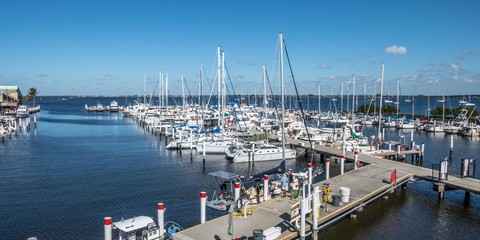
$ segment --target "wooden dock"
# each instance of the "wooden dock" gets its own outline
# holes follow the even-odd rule
[[[422,167],[400,162],[383,159],[365,154],[358,154],[358,160],[368,165],[313,185],[321,185],[328,182],[332,189],[332,193],[339,193],[339,187],[350,187],[350,201],[336,206],[327,203],[328,212],[323,207],[318,220],[318,228],[322,229],[342,218],[359,211],[370,202],[393,191],[400,185],[405,186],[408,181],[412,181],[416,178],[433,182],[433,189],[443,197],[444,190],[463,190],[467,193],[480,193],[480,180],[471,178],[462,178],[451,175],[445,180],[439,181],[432,173],[432,169]],[[298,201],[298,199],[283,198],[277,197],[266,202],[250,207],[254,213],[245,218],[240,215],[235,217],[233,222],[234,228],[233,239],[251,239],[254,229],[266,230],[272,227],[281,227],[281,235],[278,239],[290,239],[299,237],[299,232],[290,222],[290,213],[292,205]],[[232,239],[228,234],[228,215],[226,215],[206,222],[184,230],[174,235],[175,239],[189,240],[196,239]],[[326,155],[338,157],[342,155],[342,150],[315,144],[313,151]],[[308,146],[306,141],[292,139],[288,139],[288,143],[298,146]],[[396,183],[391,184],[389,181],[392,170],[396,170]],[[346,160],[354,160],[354,152],[346,152],[345,156]],[[311,217],[307,222],[307,229],[311,228]]]

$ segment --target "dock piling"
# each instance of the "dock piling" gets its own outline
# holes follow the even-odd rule
[[[300,238],[301,240],[305,240],[306,235],[306,231],[305,227],[306,223],[306,214],[308,206],[307,201],[309,200],[304,198],[304,199],[301,200],[300,218]]]
[[[112,224],[112,218],[110,217],[105,217],[104,220],[104,239],[107,240],[112,240],[112,233],[113,229]]]
[[[269,184],[268,186],[269,177],[268,175],[264,175],[264,182],[263,195],[263,199],[265,203],[267,201],[269,197],[268,198],[268,194]]]
[[[343,154],[340,158],[340,175],[343,175],[344,173],[345,157]]]
[[[312,220],[313,230],[312,235],[313,233],[313,239],[316,240],[318,239],[318,221],[320,210],[320,204],[319,206],[320,198],[320,191],[319,186],[315,186],[313,192],[313,198],[312,202],[313,208],[313,213]]]
[[[453,135],[449,136],[451,137],[450,140],[450,147],[449,160],[452,161],[453,157]]]
[[[200,195],[200,205],[201,209],[200,214],[201,212],[200,221],[201,219],[201,224],[204,224],[206,221],[206,199],[207,197],[206,192],[201,192]]]
[[[330,166],[330,159],[327,158],[326,161],[325,171],[326,175],[326,180],[330,179],[329,178]]]
[[[240,197],[240,183],[238,182],[236,182],[234,188],[234,200],[236,204],[237,201]]]
[[[157,221],[159,226],[159,230],[161,234],[164,232],[164,210],[165,212],[164,204],[162,203],[158,203],[157,206]]]
[[[312,163],[308,163],[308,182],[307,195],[310,196],[310,193],[313,181],[313,167]]]
[[[354,154],[354,170],[357,170],[358,168],[359,163],[358,160],[358,156],[359,152],[357,151],[355,151]]]

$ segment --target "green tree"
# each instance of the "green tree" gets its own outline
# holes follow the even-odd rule
[[[33,106],[35,106],[36,95],[37,96],[39,92],[39,90],[38,92],[36,88],[29,88],[29,90],[27,94],[24,98],[25,101],[28,101],[32,99],[32,98],[34,99],[33,102]]]

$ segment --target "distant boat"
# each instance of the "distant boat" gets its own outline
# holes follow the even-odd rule
[[[460,100],[459,103],[460,105],[466,107],[471,106],[469,107],[475,106],[475,103],[471,103],[464,100]]]
[[[95,106],[87,106],[89,105],[85,104],[85,110],[88,112],[102,112],[107,110],[108,109],[101,104],[102,103],[97,103],[97,105]]]
[[[385,99],[384,102],[387,103],[393,103],[393,101],[391,100]]]
[[[411,102],[411,99],[405,99],[405,102]]]
[[[119,107],[117,102],[116,101],[112,101],[108,108],[109,111],[112,112],[118,112],[120,108]]]

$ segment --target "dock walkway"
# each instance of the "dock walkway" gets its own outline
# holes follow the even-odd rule
[[[339,194],[339,187],[347,187],[351,189],[350,196],[350,201],[347,203],[340,203],[340,206],[335,206],[328,204],[327,211],[322,210],[318,222],[320,226],[326,226],[335,221],[337,217],[362,207],[368,203],[368,201],[383,195],[396,187],[388,182],[392,171],[372,165],[368,165],[356,171],[352,171],[340,176],[314,184],[320,186],[325,182],[329,182],[332,189],[332,194]],[[256,205],[250,206],[254,213],[244,218],[241,216],[234,217],[234,238],[246,239],[253,235],[253,229],[260,229],[265,230],[271,227],[280,227],[282,233],[278,239],[290,239],[298,237],[298,233],[294,227],[290,222],[290,212],[292,205],[296,203],[296,199],[277,197],[266,202]],[[175,239],[187,240],[200,239],[231,239],[228,235],[228,215],[226,215],[182,231],[174,235]],[[397,171],[397,181],[398,183],[407,181],[411,175]],[[311,228],[311,224],[307,224],[307,229]]]
[[[319,229],[326,227],[339,219],[362,209],[368,203],[392,191],[400,184],[404,185],[408,181],[416,178],[434,182],[437,186],[436,190],[440,192],[451,189],[457,189],[480,194],[480,180],[471,178],[462,178],[450,175],[447,180],[438,181],[432,174],[432,169],[400,162],[375,157],[365,154],[359,154],[358,161],[370,164],[358,169],[315,184],[320,186],[324,183],[329,182],[333,193],[339,193],[339,187],[350,187],[350,202],[342,203],[338,206],[327,204],[328,211],[321,210],[318,223]],[[254,212],[245,218],[238,216],[234,217],[234,233],[233,238],[246,239],[251,239],[254,229],[260,229],[265,230],[272,227],[281,227],[281,236],[277,239],[288,239],[297,238],[299,233],[290,222],[290,213],[292,205],[297,202],[297,199],[283,198],[277,197],[266,202],[248,207]],[[173,238],[182,240],[203,239],[232,239],[228,234],[228,214],[187,229],[175,234]],[[333,156],[342,156],[342,150],[324,146],[315,145],[313,151]],[[298,146],[307,146],[307,141],[288,139],[288,143]],[[395,168],[397,181],[394,185],[389,182],[390,175]],[[345,159],[354,160],[354,152],[346,152]],[[311,229],[311,219],[307,219],[307,229]]]

